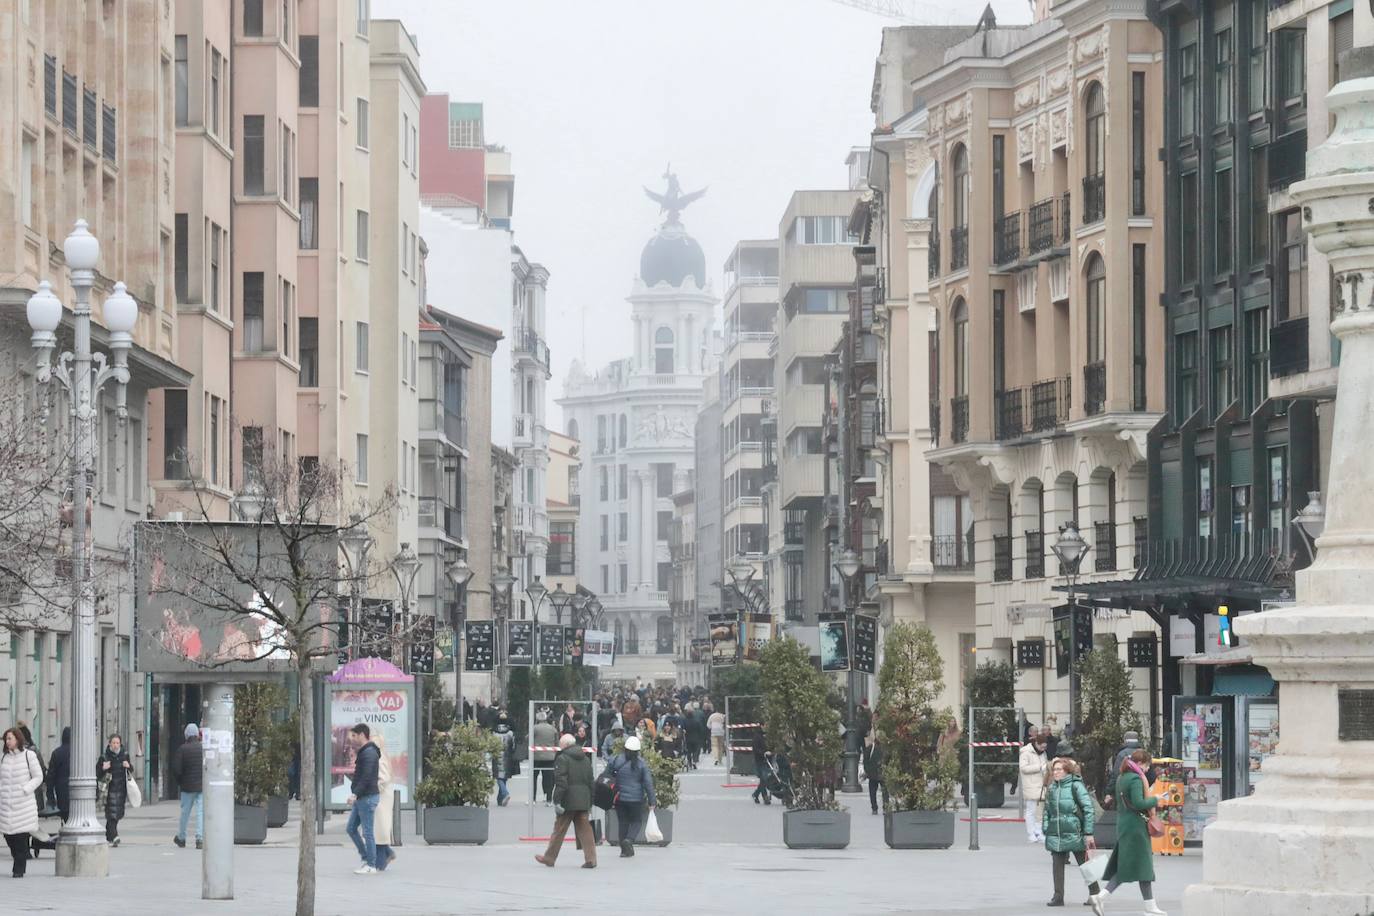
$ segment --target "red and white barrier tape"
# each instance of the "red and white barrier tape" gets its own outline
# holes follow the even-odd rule
[[[753,722],[755,723],[746,723],[728,724],[727,728],[735,729],[752,728],[761,727],[762,723]]]
[[[531,745],[529,749],[533,752],[557,752],[561,750],[561,748],[554,746],[543,746]],[[594,753],[594,749],[589,747],[584,747],[583,750],[588,753]]]
[[[1010,741],[994,741],[992,742],[972,742],[972,747],[1019,747],[1022,745],[1018,742]]]

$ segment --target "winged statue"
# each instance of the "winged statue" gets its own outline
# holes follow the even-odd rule
[[[684,195],[677,177],[671,170],[670,165],[662,177],[668,182],[667,190],[663,193],[654,192],[645,187],[646,195],[660,205],[661,211],[668,214],[667,223],[677,223],[681,211],[706,193],[707,187]]]

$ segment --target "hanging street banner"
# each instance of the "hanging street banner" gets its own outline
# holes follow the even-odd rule
[[[761,657],[762,652],[772,637],[772,618],[770,614],[762,613],[751,614],[746,629],[746,638],[743,656],[745,660],[758,661]]]
[[[413,631],[411,635],[412,641],[410,647],[410,674],[434,674],[436,670],[436,640],[435,617],[427,615],[413,616]]]
[[[393,648],[396,611],[394,604],[390,600],[363,598],[361,602],[361,617],[357,643],[358,648],[357,657],[376,657],[389,661],[393,661]]]
[[[470,620],[465,622],[466,651],[465,656],[465,670],[480,672],[493,670],[495,655],[495,635],[493,622],[489,620]]]
[[[614,633],[606,631],[583,630],[582,665],[598,667],[608,667],[614,664],[615,648]]]
[[[739,615],[735,613],[718,613],[708,615],[708,622],[711,651],[711,666],[731,666],[736,664],[739,645]]]
[[[825,672],[845,671],[850,668],[849,651],[849,639],[847,615],[842,613],[819,614],[818,630],[821,670]]]
[[[560,625],[542,625],[538,627],[539,645],[539,665],[560,666],[565,665],[565,628]]]
[[[574,666],[581,666],[585,663],[583,658],[585,629],[568,626],[564,628],[565,638],[565,644],[569,657],[570,663]]]
[[[855,670],[870,674],[876,674],[877,618],[857,613],[854,617],[853,650],[853,663]]]
[[[436,631],[434,645],[434,674],[449,674],[454,672],[455,656],[455,632],[453,628],[445,624],[440,626]]]
[[[534,625],[532,621],[520,621],[507,621],[507,663],[512,666],[531,666],[534,662]]]

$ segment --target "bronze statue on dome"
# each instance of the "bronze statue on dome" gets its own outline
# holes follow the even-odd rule
[[[662,194],[649,190],[646,186],[644,190],[649,198],[660,204],[661,212],[665,212],[669,215],[665,224],[669,225],[678,224],[680,212],[706,193],[707,188],[703,188],[694,192],[683,194],[677,176],[672,172],[670,163],[662,177],[667,180],[668,184],[667,190]]]

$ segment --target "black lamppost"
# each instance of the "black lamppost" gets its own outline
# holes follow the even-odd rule
[[[1060,526],[1058,539],[1052,546],[1052,550],[1060,562],[1062,570],[1069,580],[1068,596],[1069,614],[1069,637],[1068,658],[1070,682],[1070,721],[1076,732],[1079,726],[1079,676],[1077,668],[1078,642],[1078,612],[1075,593],[1080,566],[1090,547],[1083,539],[1075,522],[1070,521]]]
[[[452,630],[453,663],[455,678],[455,721],[463,722],[463,703],[461,683],[461,674],[464,661],[462,648],[463,625],[465,618],[463,607],[463,593],[475,572],[463,556],[459,555],[445,564],[444,575],[459,597],[454,603],[455,611],[448,623]]]
[[[857,728],[857,695],[860,689],[860,676],[851,663],[848,671],[847,708],[844,760],[844,780],[841,790],[848,793],[862,792],[858,777],[861,738]],[[862,568],[862,558],[851,548],[846,548],[834,565],[842,578],[843,601],[849,635],[847,645],[853,640],[854,609],[852,597],[852,582]]]

